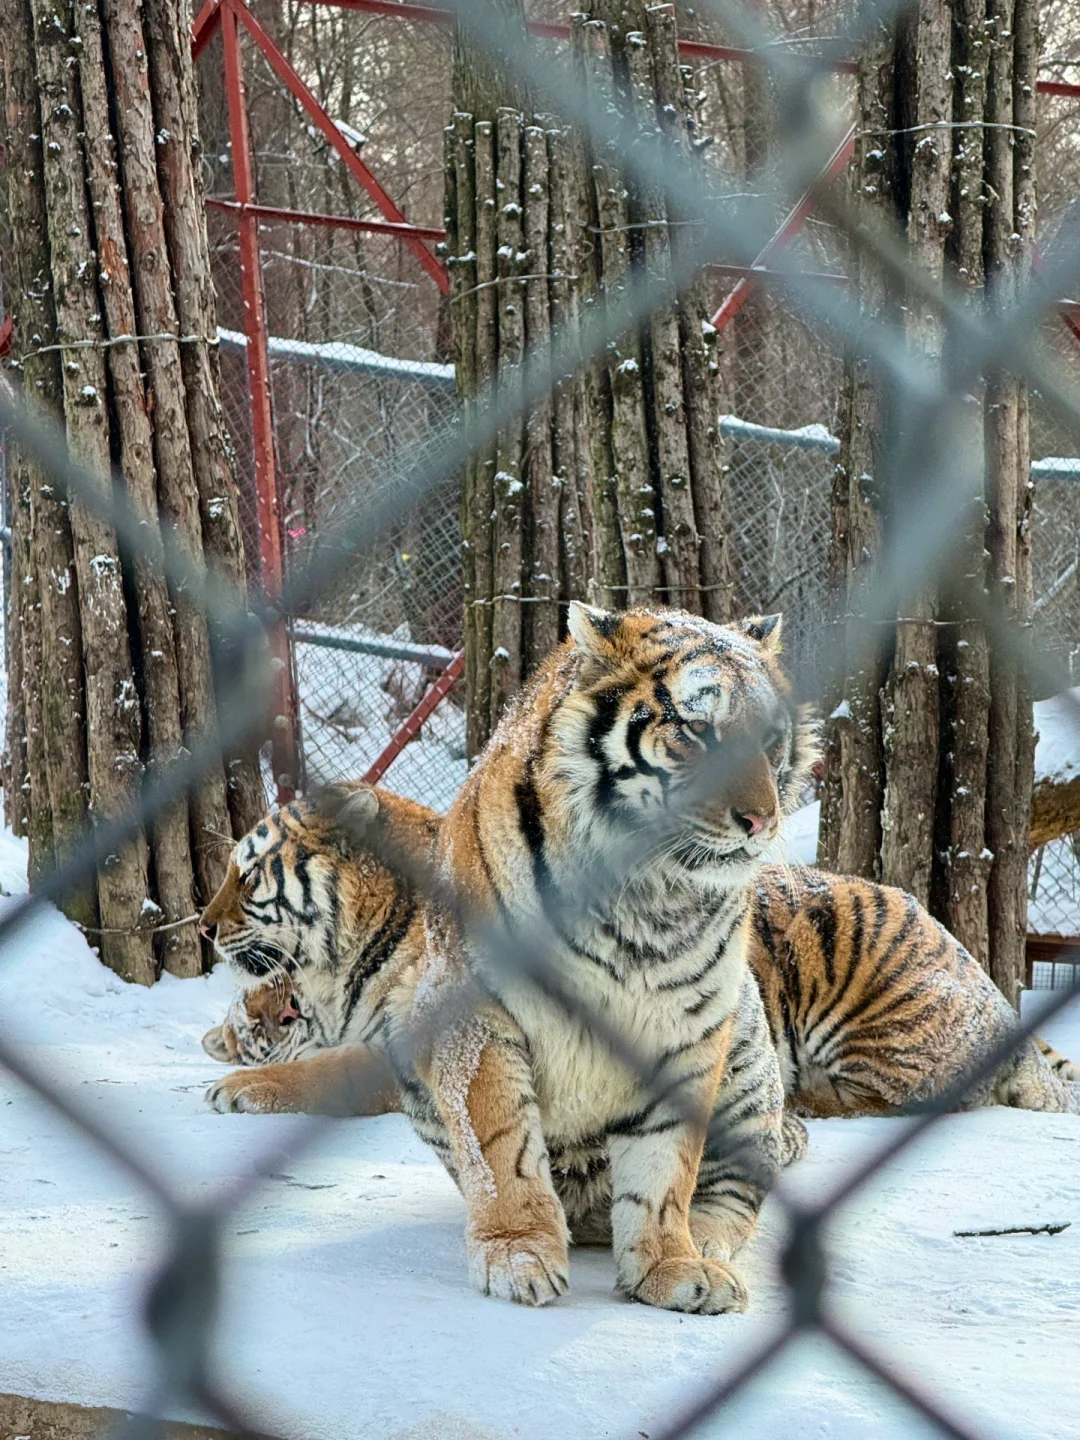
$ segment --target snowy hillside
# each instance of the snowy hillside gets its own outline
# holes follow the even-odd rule
[[[228,1273],[215,1350],[222,1377],[270,1432],[311,1440],[632,1440],[651,1433],[773,1331],[785,1312],[776,1266],[783,1214],[773,1199],[743,1266],[753,1297],[748,1316],[680,1317],[617,1300],[608,1251],[574,1253],[571,1295],[551,1309],[532,1312],[478,1297],[466,1286],[460,1200],[448,1178],[399,1116],[332,1122],[315,1152],[281,1164],[225,1228]],[[1080,1315],[1080,1118],[993,1110],[951,1117],[856,1198],[830,1230],[832,1294],[857,1333],[991,1440],[1075,1440],[1080,1403],[1076,1337]],[[138,1324],[138,1305],[164,1237],[152,1200],[11,1079],[0,1077],[0,1285],[0,1391],[129,1407],[145,1400],[154,1358]],[[198,1047],[203,1030],[220,1019],[232,992],[226,976],[129,988],[99,966],[76,931],[52,913],[0,955],[0,1024],[81,1103],[127,1138],[190,1198],[208,1200],[231,1179],[248,1174],[295,1123],[290,1117],[217,1116],[205,1108],[203,1088],[222,1071]],[[815,1341],[803,1343],[724,1418],[699,1433],[753,1440],[908,1440],[927,1433],[879,1386]],[[812,1122],[810,1155],[787,1178],[791,1191],[809,1199],[824,1195],[859,1157],[894,1135],[898,1120]],[[1061,1235],[960,1239],[955,1230],[1068,1220]],[[1079,1015],[1047,1029],[1061,1047],[1080,1055]],[[22,847],[0,844],[0,878],[17,885]]]

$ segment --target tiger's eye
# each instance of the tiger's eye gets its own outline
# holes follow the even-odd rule
[[[696,719],[689,722],[688,727],[694,735],[701,736],[709,729],[708,722],[700,719]]]

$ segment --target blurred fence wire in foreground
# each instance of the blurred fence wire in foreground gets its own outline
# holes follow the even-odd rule
[[[329,781],[368,763],[355,713],[370,682],[404,712],[459,648],[455,496],[462,461],[563,376],[572,354],[555,335],[551,353],[531,356],[519,394],[488,399],[462,424],[450,406],[446,374],[418,343],[411,363],[407,334],[416,278],[404,272],[391,288],[385,266],[359,300],[365,324],[342,334],[279,335],[271,356],[279,437],[289,484],[288,524],[296,542],[281,608],[292,621],[306,697],[310,774]],[[835,390],[838,348],[892,358],[882,370],[913,430],[926,418],[918,489],[897,498],[908,510],[899,543],[886,550],[875,582],[883,616],[920,580],[948,570],[957,454],[936,423],[948,401],[962,398],[965,374],[940,376],[840,286],[814,283],[792,263],[761,307],[787,307],[787,357],[775,365],[773,392],[736,393],[738,411],[720,422],[728,439],[739,608],[782,606],[795,617],[793,656],[807,698],[826,692],[835,658],[824,622],[825,499],[835,443],[826,404]],[[302,1121],[232,1191],[205,1205],[188,1203],[161,1178],[151,1158],[134,1152],[102,1108],[93,1113],[7,1033],[0,1020],[0,1062],[146,1188],[167,1217],[172,1238],[146,1302],[145,1320],[159,1348],[160,1386],[146,1401],[151,1414],[179,1401],[195,1403],[240,1435],[260,1428],[213,1380],[209,1347],[222,1277],[223,1224],[250,1190],[313,1141],[324,1122]],[[791,1230],[782,1266],[790,1303],[785,1326],[723,1381],[703,1389],[650,1440],[677,1440],[704,1424],[802,1335],[816,1330],[887,1386],[941,1435],[980,1440],[979,1431],[859,1339],[830,1308],[824,1230],[830,1217],[1005,1058],[1015,1038],[923,1113],[896,1123],[884,1145],[865,1156],[815,1207],[796,1206],[780,1189],[770,1203],[784,1207]],[[960,341],[973,373],[1007,355],[1047,413],[1032,452],[1047,463],[1055,458],[1054,433],[1076,433],[1080,408],[1051,346],[1038,343],[1047,299],[1080,281],[1080,247],[1073,241],[993,315],[974,317],[949,294],[935,297],[947,332]],[[265,687],[235,684],[215,737],[146,787],[136,815],[98,828],[29,899],[9,905],[0,920],[0,951],[36,909],[92,871],[116,843],[198,779],[223,744],[264,719]],[[788,135],[774,177],[780,203],[791,203],[804,191],[836,144],[837,113],[815,104],[820,65],[768,33],[755,9],[713,0],[709,8],[772,67],[777,82],[807,102],[788,113],[817,116],[821,134]],[[138,521],[119,488],[107,495],[62,454],[55,435],[2,396],[0,417],[61,488],[98,507],[135,553],[148,553]],[[1059,464],[1059,478],[1041,489],[1036,523],[1059,541],[1045,551],[1036,591],[1058,649],[1072,653],[1080,639],[1053,607],[1075,573],[1074,487]],[[720,247],[749,265],[769,238],[768,216],[716,207],[683,258],[682,283]],[[559,986],[542,950],[519,946],[501,958],[582,1019],[621,1062],[651,1079],[629,1042]],[[576,100],[557,58],[533,53],[516,59],[541,76],[552,106],[605,142],[621,138],[609,112]],[[628,286],[624,302],[581,333],[585,357],[600,353],[615,330],[640,320],[666,293],[645,276]],[[224,614],[211,586],[197,598],[259,671],[267,629],[278,613]],[[585,872],[568,904],[592,904],[619,885],[656,838],[632,841],[600,871]],[[361,271],[325,250],[317,261],[298,256],[271,231],[264,238],[266,264],[286,275],[303,263],[339,268],[343,284],[361,284]],[[995,645],[1045,676],[1045,654],[988,608],[985,620]],[[659,183],[689,192],[701,178],[642,145],[633,163]],[[837,54],[904,7],[878,0],[856,16],[858,31],[834,38]],[[478,0],[458,0],[462,19],[498,51],[506,40]],[[384,483],[357,496],[349,477],[359,452],[374,446]],[[225,303],[221,315],[224,383],[244,341]],[[465,772],[459,737],[446,735],[443,748],[455,761],[448,792]],[[345,583],[358,561],[383,556],[359,588]],[[1055,990],[1040,1023],[1080,990],[1075,984]],[[895,264],[895,242],[888,237],[862,238]],[[370,358],[390,354],[415,368],[391,373]],[[124,1436],[154,1434],[155,1421],[131,1421]],[[165,574],[185,579],[178,557],[167,551]],[[408,570],[421,554],[432,558],[415,584]],[[427,796],[434,781],[418,773],[413,787]],[[417,875],[420,888],[439,889],[433,876]]]

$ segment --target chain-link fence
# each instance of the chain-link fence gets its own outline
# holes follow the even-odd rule
[[[545,354],[533,356],[520,395],[501,398],[460,426],[451,415],[439,351],[436,298],[422,292],[399,242],[362,242],[269,224],[261,240],[270,314],[270,359],[291,573],[279,602],[295,630],[310,775],[323,779],[356,774],[457,648],[454,482],[465,456],[563,373]],[[800,309],[766,291],[731,342],[735,354],[768,350],[766,375],[731,386],[729,500],[741,566],[736,578],[740,606],[795,610],[795,653],[820,694],[834,662],[820,635],[837,331],[846,347],[903,346],[903,336],[795,276]],[[242,1435],[270,1423],[262,1413],[242,1414],[212,1354],[228,1224],[253,1192],[321,1133],[318,1121],[277,1137],[238,1186],[193,1200],[135,1143],[107,1103],[91,1108],[0,1025],[0,1062],[151,1195],[168,1227],[144,1314],[158,1369],[147,1410],[194,1403]],[[1033,1025],[1027,1021],[914,1116],[860,1149],[811,1204],[784,1186],[773,1197],[789,1228],[781,1265],[788,1315],[775,1334],[752,1340],[726,1372],[649,1430],[649,1440],[680,1440],[717,1416],[795,1344],[812,1335],[897,1397],[931,1431],[965,1440],[981,1436],[921,1377],[877,1352],[833,1301],[826,1259],[833,1223],[900,1154],[940,1133],[940,1120],[992,1075]],[[0,914],[0,948],[48,903],[94,872],[126,835],[191,785],[225,742],[261,719],[267,700],[247,617],[220,612],[213,597],[170,558],[164,566],[236,641],[233,656],[254,650],[253,669],[223,679],[221,733],[146,785],[135,816],[101,822],[31,897]],[[553,966],[541,932],[501,931],[437,877],[387,856],[426,897],[474,928],[478,944],[587,1032],[655,1103],[671,1107],[671,1129],[696,1123],[678,1086]],[[925,484],[906,498],[920,512],[902,550],[885,550],[878,578],[882,607],[918,578],[949,566],[948,526],[956,453],[937,428],[959,382],[913,354],[889,376],[898,397],[926,422]],[[1033,427],[1035,455],[1071,455],[1080,406],[1065,366],[1034,346],[1035,308],[1023,286],[1013,304],[977,324],[949,295],[939,300],[946,327],[963,337],[970,366],[991,365],[1006,352],[1054,420]],[[611,903],[617,912],[627,884],[656,851],[657,827],[636,829],[601,857],[583,856],[579,872],[548,900],[559,928]],[[80,472],[38,422],[0,396],[12,436],[63,486],[106,513],[133,553],[159,560],[119,488],[110,496]],[[230,232],[215,229],[225,382],[243,478],[246,472],[240,303],[228,288]],[[811,92],[818,75],[762,29],[760,16],[715,0],[734,38],[763,54],[783,85]],[[773,179],[787,202],[802,192],[835,147],[825,111],[819,136],[788,136]],[[1065,596],[1069,541],[1035,560],[1053,646],[1072,654],[1074,634]],[[768,240],[769,225],[751,217],[703,224],[702,246],[682,263],[704,263],[704,246],[749,262]],[[605,139],[625,140],[618,117],[584,103],[558,71],[544,66],[552,104]],[[672,154],[644,144],[626,148],[627,163],[696,195],[702,181]],[[995,645],[1046,675],[1040,651],[989,608],[985,619]],[[513,55],[496,15],[460,0],[476,42]],[[448,777],[464,773],[454,718],[431,722],[425,743],[441,745]],[[638,278],[607,326],[641,318],[658,299],[648,278]],[[1059,539],[1074,492],[1064,480],[1040,513],[1039,529]],[[1078,248],[1072,240],[1048,267],[1055,294],[1080,281]],[[880,0],[859,13],[865,27],[899,8]],[[719,786],[731,761],[720,755],[703,779]],[[124,1437],[157,1433],[156,1423],[131,1421]],[[594,353],[609,339],[601,324],[585,334]],[[1065,702],[1064,718],[1080,731],[1080,707]],[[426,772],[414,784],[430,799],[434,784]],[[390,361],[434,367],[406,375]],[[672,834],[688,818],[671,806]],[[400,1332],[367,1339],[400,1345]],[[332,527],[332,546],[313,542]],[[473,1011],[453,1012],[467,1029]]]

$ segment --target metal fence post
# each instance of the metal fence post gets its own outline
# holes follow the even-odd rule
[[[256,201],[237,17],[229,0],[224,0],[221,12],[225,75],[232,154],[234,193],[240,208],[237,218],[248,379],[251,405],[254,472],[257,503],[262,588],[272,604],[283,592],[284,568],[269,378],[269,361],[259,246],[259,218],[246,208]],[[279,804],[287,803],[302,784],[298,706],[293,647],[289,626],[283,618],[271,627],[270,642],[275,673],[271,694],[271,736],[273,775]]]

